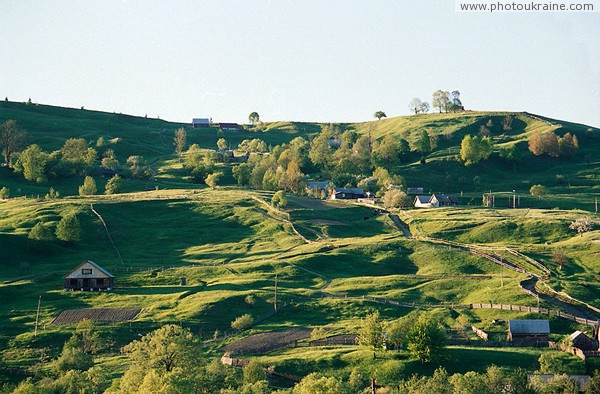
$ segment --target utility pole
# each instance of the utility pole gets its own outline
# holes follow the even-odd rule
[[[275,283],[274,300],[274,313],[277,313],[277,284],[278,274],[276,273],[275,279]]]
[[[598,197],[595,197],[595,213],[598,213]]]
[[[38,305],[37,309],[35,327],[34,336],[37,336],[38,325],[39,321],[39,315],[41,303],[41,296],[40,294],[38,301]]]
[[[517,208],[516,207],[516,193],[514,189],[513,191],[513,209]]]

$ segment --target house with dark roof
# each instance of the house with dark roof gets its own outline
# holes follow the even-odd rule
[[[332,188],[330,195],[330,199],[334,200],[338,200],[342,199],[345,200],[363,198],[367,195],[362,188]]]
[[[64,291],[73,291],[77,290],[82,291],[94,291],[111,290],[114,286],[114,276],[94,262],[90,260],[86,260],[79,265],[68,274],[64,276]]]
[[[508,331],[507,340],[510,341],[529,342],[539,344],[548,343],[550,331],[549,320],[509,320],[508,325]]]
[[[319,196],[324,192],[326,193],[328,189],[332,187],[333,183],[329,181],[309,181],[307,182],[306,183],[306,191],[309,196]]]
[[[430,196],[417,195],[413,202],[414,207],[421,208],[432,208],[452,206],[458,206],[459,203],[458,198],[452,195],[433,194]]]
[[[222,130],[239,131],[241,128],[239,124],[235,123],[219,123],[219,128]]]
[[[210,126],[210,122],[209,118],[193,118],[192,123],[192,127],[195,128],[207,128]]]

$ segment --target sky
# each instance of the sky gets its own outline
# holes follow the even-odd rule
[[[247,122],[249,113],[256,110],[264,121],[354,122],[372,120],[374,111],[382,110],[390,117],[410,114],[408,104],[414,96],[430,102],[434,90],[459,90],[466,110],[526,111],[554,118],[600,127],[600,13],[457,13],[452,0],[321,0],[110,1],[1,0],[0,13],[0,98],[38,103],[155,117],[172,121],[191,122],[192,117],[212,117],[215,122]]]

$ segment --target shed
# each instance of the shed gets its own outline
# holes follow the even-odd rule
[[[364,190],[361,188],[334,188],[331,192],[330,198],[333,200],[342,199],[354,199],[363,198],[366,196]]]
[[[68,274],[64,276],[64,291],[71,291],[78,290],[83,291],[94,291],[111,290],[114,286],[114,276],[91,260],[86,260],[79,265]]]
[[[508,325],[508,332],[507,341],[513,341],[517,340],[524,341],[548,342],[550,331],[549,320],[509,320]]]
[[[209,118],[193,118],[192,123],[192,127],[195,128],[207,128],[210,126],[210,122]]]
[[[569,339],[572,346],[586,351],[594,351],[598,350],[598,342],[593,339],[589,337],[584,333],[580,331],[576,331],[570,335]]]
[[[422,187],[407,187],[407,194],[412,195],[410,194],[416,195],[425,193],[424,192],[424,188]]]

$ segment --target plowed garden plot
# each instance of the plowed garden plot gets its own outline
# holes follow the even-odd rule
[[[262,354],[277,349],[285,347],[297,341],[310,337],[311,330],[302,328],[294,328],[288,330],[271,332],[252,335],[230,344],[225,347],[224,350],[232,355],[255,354]]]
[[[311,341],[309,342],[310,346],[319,346],[342,345],[357,345],[357,334],[339,334],[341,335],[336,335],[322,339]]]
[[[63,310],[52,322],[52,324],[66,324],[77,323],[84,319],[88,319],[94,321],[121,322],[133,319],[140,311],[140,308],[90,308],[87,309]]]

